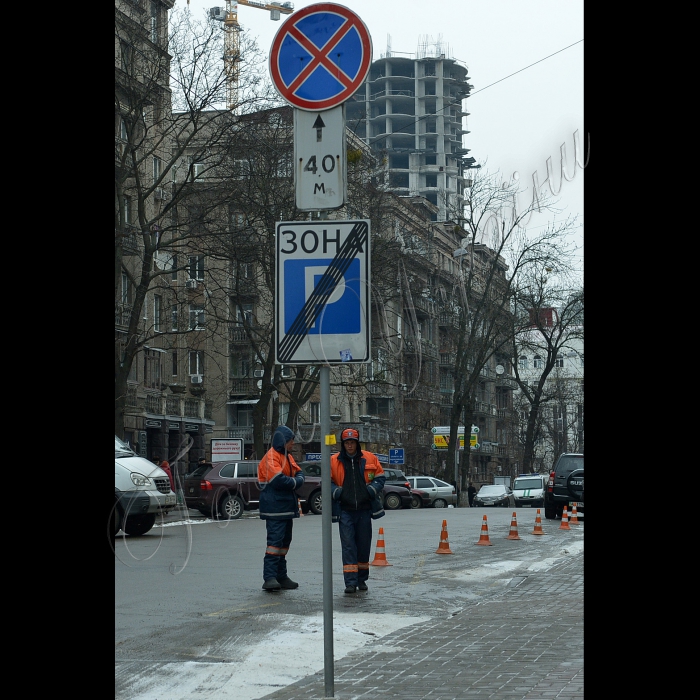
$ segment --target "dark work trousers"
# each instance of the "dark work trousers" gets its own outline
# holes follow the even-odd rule
[[[293,519],[280,520],[266,519],[267,547],[265,552],[263,570],[263,577],[265,581],[274,578],[281,582],[288,577],[287,570],[286,556],[292,539]]]
[[[366,582],[369,576],[369,561],[371,546],[372,529],[371,510],[365,508],[364,510],[352,511],[341,510],[339,529],[342,552],[343,570],[345,585],[357,586],[360,582]]]

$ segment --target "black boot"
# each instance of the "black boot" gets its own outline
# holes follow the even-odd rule
[[[271,591],[280,590],[282,587],[280,583],[278,582],[276,578],[272,578],[265,581],[262,587],[264,590]]]

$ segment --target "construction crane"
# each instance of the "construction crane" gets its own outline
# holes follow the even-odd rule
[[[292,2],[256,2],[252,0],[226,0],[226,9],[215,7],[210,9],[210,16],[214,19],[222,22],[225,33],[225,46],[224,61],[226,73],[227,97],[227,107],[232,111],[236,109],[238,102],[238,81],[239,73],[237,64],[240,60],[239,39],[240,26],[238,22],[238,5],[244,5],[270,11],[270,20],[280,21],[280,14],[290,15],[295,8]]]

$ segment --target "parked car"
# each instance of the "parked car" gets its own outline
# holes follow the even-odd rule
[[[457,504],[457,496],[455,487],[448,483],[434,477],[422,476],[408,476],[407,479],[411,488],[420,490],[426,492],[429,496],[433,508],[441,508]]]
[[[260,489],[257,476],[259,460],[240,461],[198,465],[194,471],[184,475],[184,495],[186,507],[198,510],[205,516],[214,518],[239,519],[244,511],[259,509]],[[321,477],[305,475],[305,484],[297,490],[303,513],[321,514]]]
[[[412,496],[411,503],[411,508],[415,509],[418,508],[426,508],[432,506],[432,500],[430,495],[425,491],[417,489],[411,489]]]
[[[164,515],[176,507],[177,497],[171,488],[167,473],[148,460],[138,455],[124,442],[115,435],[115,500],[110,519],[110,531],[113,539],[121,529],[126,535],[138,536],[147,533],[155,523],[157,514]]]
[[[384,482],[387,484],[398,484],[410,489],[411,486],[405,474],[401,470],[382,465],[386,481]]]
[[[475,496],[473,505],[477,507],[495,507],[499,506],[506,507],[515,507],[515,501],[512,490],[507,486],[500,484],[495,484],[491,485],[483,485],[479,491]]]
[[[384,487],[381,492],[383,501],[383,506],[385,510],[395,510],[403,508],[412,508],[412,494],[410,489],[401,485],[385,483]]]
[[[534,473],[532,474],[522,474],[516,477],[513,484],[513,493],[516,507],[526,506],[537,507],[543,507],[544,503],[544,495],[547,481],[547,477]]]
[[[577,505],[577,517],[583,518],[584,504],[584,455],[580,453],[563,453],[558,458],[550,475],[545,493],[544,510],[546,519],[561,518],[565,504],[570,514],[574,501]]]

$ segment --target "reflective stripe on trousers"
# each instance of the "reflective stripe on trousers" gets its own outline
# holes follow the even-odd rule
[[[344,580],[346,586],[351,585],[357,586],[359,583],[367,581],[369,574],[369,560],[371,548],[372,528],[371,509],[355,511],[341,510],[339,525],[339,529],[341,544]]]
[[[286,558],[292,538],[293,519],[287,520],[266,520],[267,543],[267,547],[265,551],[263,569],[263,577],[265,581],[275,577],[278,581],[287,578],[287,567]]]

